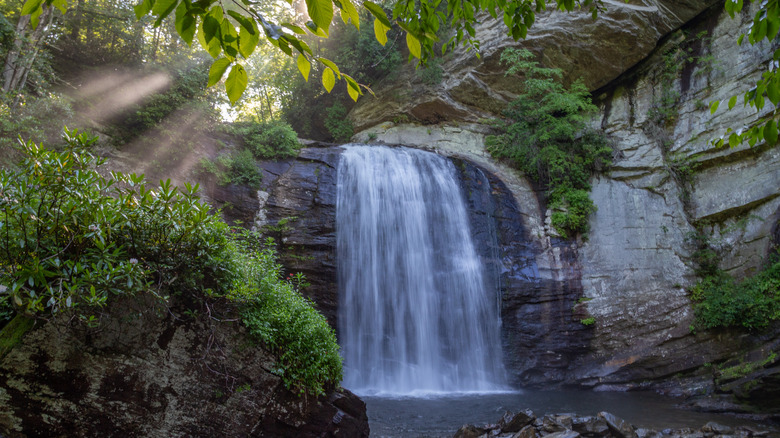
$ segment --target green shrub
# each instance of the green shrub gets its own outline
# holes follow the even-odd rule
[[[347,117],[347,111],[343,104],[336,102],[330,107],[326,109],[326,116],[324,122],[327,129],[333,139],[338,142],[348,142],[354,133],[354,128],[351,121]]]
[[[510,65],[506,74],[522,73],[524,77],[522,91],[503,113],[510,121],[498,123],[503,134],[486,137],[487,150],[495,157],[508,159],[519,169],[546,188],[549,205],[553,210],[553,226],[564,237],[579,233],[585,233],[588,229],[588,216],[597,209],[588,196],[591,175],[608,167],[611,163],[612,150],[604,134],[587,129],[586,122],[588,116],[596,111],[586,87],[579,80],[567,88],[561,82],[561,70],[539,67],[538,63],[530,60],[534,56],[527,50],[506,49],[501,56],[502,63]]]
[[[237,252],[233,261],[238,273],[227,298],[242,305],[242,320],[252,334],[279,356],[274,372],[281,376],[286,386],[301,393],[309,391],[319,394],[340,382],[342,375],[342,365],[335,333],[321,314],[316,311],[312,302],[300,295],[294,285],[303,283],[302,275],[289,275],[285,281],[280,281],[282,267],[277,263],[273,240],[269,239],[263,247],[255,245],[242,252]]]
[[[770,322],[780,319],[780,257],[775,255],[765,269],[753,276],[738,281],[721,271],[713,275],[706,276],[695,285],[691,292],[691,298],[694,302],[694,309],[696,316],[696,326],[707,329],[719,327],[741,327],[753,330],[758,330],[766,328]]]
[[[245,185],[254,189],[259,188],[262,180],[262,175],[257,165],[257,163],[251,151],[244,149],[237,152],[220,155],[215,161],[204,157],[199,161],[196,173],[208,177],[214,178],[219,185],[224,186],[231,184]]]
[[[96,169],[102,162],[89,154],[85,149],[97,139],[72,131],[65,131],[66,148],[61,153],[47,150],[31,141],[22,144],[20,152],[25,156],[18,169],[0,171],[0,234],[3,248],[0,252],[0,284],[5,288],[6,300],[18,311],[33,315],[49,310],[54,313],[60,310],[80,306],[102,306],[111,293],[134,293],[146,288],[148,270],[118,244],[114,235],[124,224],[120,215],[121,205],[118,199],[110,196],[116,183],[128,181],[117,177],[104,178]]]
[[[104,161],[91,155],[88,149],[98,138],[66,129],[63,138],[67,146],[60,152],[48,150],[30,140],[19,148],[24,157],[17,168],[0,172],[0,236],[3,248],[0,252],[0,284],[6,288],[6,300],[18,311],[31,315],[80,308],[79,317],[90,319],[91,309],[103,307],[110,296],[151,290],[162,297],[173,287],[182,290],[201,291],[219,281],[221,269],[213,264],[210,255],[219,253],[226,244],[226,225],[208,213],[210,207],[199,200],[196,187],[188,185],[181,192],[166,181],[156,188],[149,188],[139,176],[112,172],[107,178],[98,170]]]
[[[232,155],[232,160],[230,164],[230,172],[229,176],[230,180],[233,184],[250,186],[255,189],[259,188],[262,179],[262,175],[259,170],[254,155],[250,150],[244,149]]]
[[[244,148],[250,151],[258,159],[282,159],[294,157],[297,155],[301,145],[295,132],[289,124],[281,121],[271,121],[262,123],[252,122],[237,122],[225,127],[226,132],[240,137],[244,143]]]

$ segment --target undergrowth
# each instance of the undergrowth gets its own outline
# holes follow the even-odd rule
[[[719,255],[707,234],[700,230],[688,234],[686,241],[693,247],[692,258],[696,266],[696,274],[701,278],[690,291],[690,298],[693,302],[695,321],[690,330],[726,327],[737,327],[750,330],[761,330],[766,328],[774,321],[780,319],[780,254],[773,250],[763,268],[753,275],[738,279],[719,268]]]
[[[767,328],[771,322],[780,319],[780,258],[776,254],[760,272],[755,275],[739,280],[721,271],[703,278],[691,289],[691,298],[694,302],[694,309],[696,317],[695,327],[710,329],[720,327],[740,327],[751,330],[759,330]]]

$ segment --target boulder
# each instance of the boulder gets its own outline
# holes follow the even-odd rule
[[[358,131],[403,116],[427,124],[446,122],[479,122],[481,118],[498,115],[507,101],[518,92],[517,82],[503,75],[504,67],[500,65],[500,53],[506,47],[524,47],[534,52],[545,66],[561,68],[568,83],[580,78],[591,91],[604,86],[649,56],[663,37],[718,2],[717,0],[638,0],[629,4],[619,1],[604,1],[605,9],[595,21],[586,9],[564,14],[552,8],[537,15],[535,23],[524,40],[515,41],[508,36],[503,22],[486,16],[476,27],[476,37],[480,42],[480,58],[476,59],[472,53],[458,48],[442,59],[441,66],[445,73],[442,83],[428,86],[409,64],[392,80],[383,82],[375,88],[377,99],[361,99],[348,115]]]
[[[488,431],[488,429],[477,427],[471,424],[462,426],[454,435],[454,438],[478,438],[484,436]]]
[[[516,414],[513,414],[507,411],[499,422],[500,429],[502,433],[514,432],[518,432],[530,424],[533,423],[536,418],[531,410],[527,409]]]
[[[109,437],[143,436],[149,437],[197,436],[255,437],[265,436],[332,437],[367,437],[369,432],[365,404],[347,390],[339,389],[321,397],[291,393],[273,371],[275,358],[257,344],[237,322],[218,322],[209,317],[205,308],[198,312],[174,298],[168,309],[141,297],[116,299],[96,330],[73,323],[67,318],[57,318],[27,333],[23,341],[0,361],[0,436],[11,438],[30,436]],[[211,306],[209,315],[229,319],[229,309]]]
[[[617,417],[610,413],[606,412],[598,412],[598,417],[603,419],[606,423],[610,431],[618,438],[637,438],[637,435],[633,426],[619,417]]]
[[[599,416],[594,417],[592,416],[587,416],[585,417],[574,417],[571,428],[575,431],[586,437],[596,437],[603,436],[610,430],[604,418]]]

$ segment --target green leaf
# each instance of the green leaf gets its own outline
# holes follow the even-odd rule
[[[767,34],[767,20],[761,20],[758,22],[758,26],[754,25],[751,34],[755,43],[757,43],[764,39]]]
[[[214,85],[219,82],[227,69],[230,65],[231,61],[226,58],[221,58],[213,62],[209,70],[208,81],[207,86],[210,87]]]
[[[720,101],[715,100],[717,101],[712,101],[710,104],[710,113],[713,114],[716,112],[719,106],[720,102]]]
[[[238,22],[240,26],[251,34],[254,35],[258,33],[258,31],[253,21],[242,15],[230,9],[227,13],[234,19]]]
[[[777,143],[778,137],[778,124],[774,120],[770,120],[765,124],[764,131],[764,138],[768,146],[773,146]]]
[[[374,31],[376,40],[383,46],[388,42],[387,35],[386,35],[390,28],[391,27],[385,26],[378,18],[374,20]]]
[[[780,103],[780,89],[778,89],[778,83],[774,81],[768,81],[766,91],[769,98],[772,103],[776,106]]]
[[[309,60],[303,55],[299,55],[297,58],[297,65],[298,69],[303,76],[307,82],[310,72],[311,68],[311,64]]]
[[[208,15],[203,19],[202,28],[206,43],[209,43],[217,36],[220,29],[220,22],[212,16]]]
[[[409,48],[410,54],[416,58],[420,59],[422,55],[421,50],[421,45],[419,40],[412,34],[407,32],[406,36],[406,40],[408,48]]]
[[[244,58],[249,58],[256,48],[259,43],[260,39],[259,31],[256,30],[254,33],[250,33],[246,28],[242,26],[239,33],[239,50],[241,54]]]
[[[322,74],[322,82],[324,87],[329,94],[335,85],[335,77],[334,72],[330,68],[326,67]]]
[[[61,13],[65,14],[67,10],[67,1],[65,0],[52,0],[51,2],[51,6],[56,7]]]
[[[137,20],[139,20],[150,12],[153,6],[153,0],[144,0],[139,4],[138,4],[133,7]]]
[[[282,38],[295,48],[300,54],[309,53],[307,54],[313,55],[311,48],[306,43],[291,35],[284,34]]]
[[[156,0],[153,6],[152,11],[154,15],[158,16],[158,20],[155,22],[155,26],[159,26],[158,22],[159,23],[173,11],[177,4],[178,0]]]
[[[336,64],[329,60],[325,58],[319,56],[318,60],[325,65],[333,70],[338,78],[340,79],[341,78],[341,74],[339,69]]]
[[[44,0],[27,0],[22,7],[21,12],[21,16],[27,15],[31,15],[35,11],[41,8],[42,4]]]
[[[181,2],[176,9],[176,18],[175,27],[177,32],[186,43],[191,46],[195,34],[197,30],[197,22],[193,15],[188,14],[188,10],[185,2]]]
[[[290,23],[282,23],[281,26],[286,28],[292,31],[297,34],[304,35],[306,34],[305,30],[300,27]]]
[[[348,83],[347,91],[352,100],[356,102],[357,101],[360,94],[359,91],[354,89],[352,84]]]
[[[39,18],[43,11],[43,7],[39,7],[39,8],[34,10],[30,15],[30,22],[32,29],[36,29],[39,23]]]
[[[277,41],[279,49],[281,50],[289,56],[292,56],[292,51],[289,45],[285,39],[281,38]]]
[[[328,36],[324,30],[319,27],[312,21],[308,21],[305,25],[310,31],[312,33],[316,35],[325,38],[329,37]]]
[[[737,96],[735,95],[731,97],[728,102],[728,109],[731,110],[736,104],[737,100]]]
[[[769,41],[773,40],[777,34],[780,27],[780,17],[778,17],[778,10],[776,5],[768,9],[766,19],[767,23],[767,27],[766,36]]]
[[[730,147],[735,148],[740,142],[739,136],[735,133],[732,133],[729,137],[728,140]]]
[[[235,105],[247,87],[248,81],[248,76],[243,66],[239,64],[235,64],[232,68],[225,83],[227,94],[230,101],[231,105]]]
[[[369,10],[369,12],[385,26],[385,27],[390,28],[391,24],[386,15],[383,9],[378,5],[370,1],[366,0],[363,4],[364,7]]]
[[[334,14],[332,0],[306,0],[307,8],[310,17],[315,24],[327,34],[328,34],[328,30]]]
[[[206,40],[205,35],[202,24],[198,29],[198,39],[202,46],[214,59],[218,58],[221,52],[221,48],[218,38],[212,38],[208,43]]]
[[[359,31],[360,21],[359,14],[357,10],[350,0],[341,0],[341,4],[342,18],[346,24],[346,22],[345,15]]]

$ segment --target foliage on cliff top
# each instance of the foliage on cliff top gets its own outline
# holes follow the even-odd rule
[[[0,172],[0,308],[7,317],[12,312],[41,318],[62,313],[75,316],[89,325],[98,325],[107,304],[114,296],[150,293],[164,301],[169,294],[187,294],[201,300],[225,297],[236,302],[250,331],[279,355],[279,372],[290,389],[320,393],[327,387],[336,385],[341,377],[341,363],[334,333],[309,302],[301,298],[291,281],[282,280],[273,251],[252,252],[241,239],[232,237],[228,225],[217,216],[209,213],[210,207],[197,198],[197,187],[186,184],[182,192],[167,181],[155,188],[148,187],[141,176],[112,172],[106,177],[99,168],[105,162],[88,152],[96,137],[66,129],[64,135],[66,146],[62,152],[49,150],[31,141],[22,144],[19,151],[25,156],[18,167]]]
[[[588,216],[597,209],[588,196],[591,175],[606,168],[611,162],[612,152],[604,135],[587,128],[587,120],[597,109],[591,102],[590,94],[581,82],[576,82],[567,88],[561,81],[562,72],[558,69],[541,67],[533,59],[533,54],[528,51],[509,48],[503,51],[501,57],[502,63],[508,65],[507,75],[520,74],[524,76],[522,91],[503,113],[509,121],[498,123],[503,134],[486,137],[487,150],[495,157],[509,159],[513,165],[546,188],[549,206],[553,211],[552,224],[563,237],[588,231]]]
[[[261,122],[250,121],[244,122],[237,122],[224,126],[224,131],[239,136],[243,142],[246,149],[250,151],[258,159],[282,159],[296,156],[301,146],[296,133],[290,125],[282,121],[274,120],[273,121]]]

